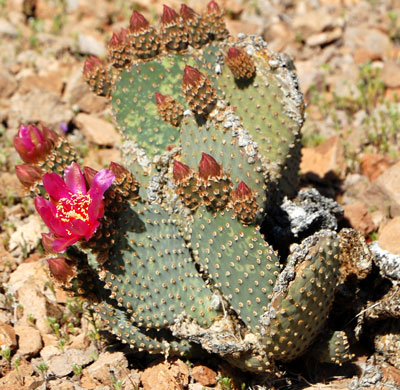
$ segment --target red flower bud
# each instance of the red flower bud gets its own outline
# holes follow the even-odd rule
[[[193,19],[196,15],[196,13],[193,9],[189,7],[184,4],[181,5],[180,14],[183,20],[189,20]]]
[[[83,174],[87,187],[90,187],[96,174],[98,173],[98,171],[90,167],[85,166],[84,168],[83,166]]]
[[[31,163],[35,163],[41,160],[45,160],[47,155],[52,148],[58,137],[55,133],[42,125],[42,130],[39,130],[35,125],[27,125],[29,126],[22,125],[19,130],[17,135],[14,139],[14,144],[15,148],[24,162]]]
[[[22,184],[27,187],[30,187],[35,183],[41,180],[42,176],[42,172],[40,168],[29,164],[23,164],[21,165],[17,165],[15,168],[17,177]]]
[[[50,271],[53,277],[57,280],[64,283],[68,282],[75,274],[75,267],[72,261],[63,257],[57,257],[55,258],[50,258],[46,259],[48,263]]]
[[[130,19],[130,30],[133,32],[138,32],[141,30],[147,30],[149,27],[149,23],[143,15],[136,11],[134,11]]]
[[[235,195],[240,199],[247,197],[252,195],[252,190],[244,183],[246,182],[241,181],[235,191]]]
[[[210,12],[220,12],[220,8],[217,3],[213,0],[209,2],[207,6],[207,11]]]
[[[179,18],[179,15],[171,8],[165,5],[163,5],[163,13],[161,19],[161,23],[165,25],[173,23]]]
[[[155,97],[157,106],[158,105],[163,104],[165,101],[166,96],[161,94],[157,92],[155,92]]]
[[[174,160],[173,167],[173,177],[175,181],[180,181],[185,179],[190,175],[191,171],[190,167],[176,160]]]
[[[89,58],[86,59],[84,63],[84,67],[83,72],[85,74],[90,74],[95,72],[97,68],[103,68],[103,62],[97,57],[93,55],[90,55]]]
[[[206,179],[218,177],[221,175],[221,167],[213,157],[208,154],[204,153],[202,153],[202,157],[199,166],[198,170],[199,174],[199,177]]]
[[[184,85],[188,85],[195,86],[199,84],[205,77],[203,74],[196,69],[188,65],[186,65],[184,69],[183,82]]]

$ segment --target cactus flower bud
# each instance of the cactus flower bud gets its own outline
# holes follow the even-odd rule
[[[45,160],[46,156],[53,147],[54,144],[58,137],[54,132],[43,126],[41,131],[35,125],[27,125],[29,126],[22,125],[19,130],[17,135],[14,139],[14,144],[15,148],[24,162],[29,163],[35,163],[41,160]]]
[[[133,13],[130,19],[130,23],[129,27],[132,32],[137,32],[141,30],[147,30],[149,27],[149,23],[143,15],[136,11],[133,11]]]
[[[85,179],[77,163],[74,163],[64,169],[64,181],[60,176],[55,173],[46,173],[43,177],[43,185],[45,189],[49,194],[51,200],[47,200],[41,196],[35,197],[35,205],[36,209],[46,224],[49,228],[54,240],[51,245],[52,249],[56,252],[63,252],[68,246],[72,245],[82,238],[89,240],[100,225],[99,219],[103,217],[104,213],[104,206],[103,197],[104,193],[111,185],[115,177],[111,171],[106,169],[101,170],[94,176],[89,190],[87,190]]]
[[[89,58],[86,59],[84,63],[84,67],[83,72],[85,74],[90,74],[95,73],[97,68],[103,68],[103,62],[97,57],[93,55],[90,55]]]
[[[181,5],[180,13],[181,17],[185,20],[190,20],[194,19],[197,15],[195,11],[193,9],[189,7],[184,4]]]
[[[40,181],[42,177],[42,172],[40,168],[29,164],[21,164],[23,165],[19,165],[15,166],[16,174],[20,182],[26,187],[30,187],[36,182]]]
[[[173,177],[176,183],[177,182],[184,180],[190,176],[191,172],[191,171],[190,167],[176,160],[174,160],[173,167]]]
[[[245,183],[246,182],[241,181],[235,191],[235,195],[237,198],[242,199],[244,198],[252,195],[252,191],[251,190]]]
[[[163,13],[161,17],[161,23],[165,25],[168,25],[174,23],[179,19],[179,15],[171,8],[166,5],[163,5]]]
[[[214,12],[212,11],[219,12],[221,11],[220,8],[217,3],[213,0],[211,1],[207,4],[207,11],[210,12]]]
[[[63,257],[54,257],[46,259],[48,263],[50,271],[53,277],[60,282],[66,283],[71,278],[75,275],[75,267],[72,261]]]
[[[205,77],[203,74],[196,69],[188,65],[186,65],[184,69],[183,81],[183,85],[197,86],[202,82]]]
[[[83,174],[87,187],[90,187],[92,184],[94,178],[98,172],[98,171],[90,167],[85,166],[84,168],[83,166]]]
[[[203,152],[201,160],[198,169],[199,175],[202,179],[206,179],[220,177],[221,175],[221,171],[222,171],[221,167],[213,157]]]

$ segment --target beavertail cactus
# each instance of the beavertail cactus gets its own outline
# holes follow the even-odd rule
[[[259,226],[267,214],[278,208],[283,197],[295,195],[300,154],[300,130],[302,126],[304,105],[296,77],[282,57],[269,51],[261,37],[230,37],[223,20],[223,11],[211,0],[202,16],[183,4],[179,13],[164,5],[159,32],[138,12],[134,12],[127,27],[113,35],[108,45],[109,56],[105,62],[91,56],[85,63],[83,75],[95,93],[109,96],[117,125],[124,137],[125,168],[112,162],[109,169],[98,172],[86,167],[81,171],[66,141],[44,129],[22,127],[15,146],[30,167],[20,168],[19,178],[37,193],[36,207],[50,229],[42,244],[52,253],[48,259],[51,272],[70,291],[86,298],[104,320],[109,330],[134,349],[158,353],[185,355],[191,353],[196,345],[217,354],[244,370],[274,372],[276,362],[287,362],[301,356],[313,342],[326,323],[339,279],[340,257],[339,234],[325,228],[287,249],[288,257],[281,257],[268,242],[268,229],[261,234]],[[325,360],[340,362],[349,358],[346,338],[339,355],[335,345],[343,338],[341,332],[335,332],[321,353]]]

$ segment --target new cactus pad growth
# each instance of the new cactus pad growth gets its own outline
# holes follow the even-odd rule
[[[223,20],[223,10],[212,0],[201,15],[183,4],[179,13],[165,5],[158,32],[139,12],[134,11],[128,26],[112,36],[108,46],[109,56],[105,62],[91,56],[85,63],[83,74],[94,93],[109,96],[117,126],[124,136],[125,167],[112,162],[108,170],[97,172],[88,167],[80,169],[66,141],[61,138],[53,139],[48,133],[22,130],[20,137],[31,137],[34,146],[16,146],[20,153],[35,156],[30,166],[17,169],[19,179],[45,197],[36,197],[36,206],[52,233],[44,236],[44,247],[53,252],[67,251],[62,255],[49,254],[49,269],[68,291],[84,297],[103,319],[109,331],[136,350],[181,355],[189,354],[199,346],[208,352],[215,353],[244,370],[275,372],[277,363],[290,361],[302,355],[315,340],[326,322],[339,280],[340,258],[340,233],[325,229],[286,249],[290,256],[283,258],[268,242],[268,231],[260,233],[260,225],[267,214],[278,208],[283,197],[295,195],[300,155],[300,130],[302,126],[304,105],[295,74],[291,72],[282,57],[269,51],[261,37],[230,37]],[[327,341],[324,359],[333,351],[332,361],[341,362],[335,346],[340,344],[342,333],[336,331],[334,342]],[[63,174],[65,181],[55,173]]]

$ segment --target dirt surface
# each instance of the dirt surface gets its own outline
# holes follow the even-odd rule
[[[321,365],[305,359],[286,366],[286,377],[269,383],[265,377],[239,373],[216,357],[205,356],[200,360],[183,361],[133,354],[116,343],[101,331],[101,324],[76,300],[68,298],[49,278],[40,243],[41,233],[47,230],[34,210],[32,199],[26,196],[15,175],[15,165],[22,162],[13,147],[13,139],[21,124],[42,122],[68,137],[70,143],[76,146],[84,164],[98,169],[120,159],[120,137],[113,124],[107,100],[93,95],[81,77],[83,62],[90,53],[101,57],[106,54],[106,43],[113,32],[126,25],[133,10],[138,10],[151,20],[157,20],[162,10],[161,1],[87,0],[0,0],[0,315],[0,389],[55,389],[59,390],[96,389],[110,390],[159,389],[255,389],[279,388],[292,389],[400,389],[399,339],[382,333],[380,340],[357,342],[353,363],[342,366]],[[378,240],[382,248],[394,254],[400,254],[400,4],[398,0],[272,0],[268,1],[220,0],[219,4],[226,9],[228,27],[234,36],[240,32],[262,35],[272,50],[287,53],[293,60],[307,104],[307,118],[303,131],[302,187],[314,186],[323,194],[338,201],[344,208],[347,225],[359,230],[369,241]],[[200,2],[189,0],[187,4],[198,10]],[[169,0],[169,5],[177,9],[179,1]],[[386,354],[388,346],[394,348],[390,354]],[[391,290],[394,296],[398,298],[397,290]]]

